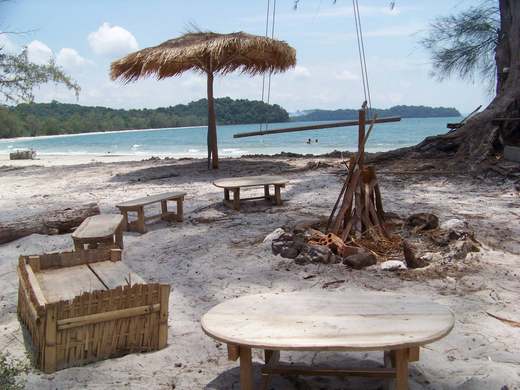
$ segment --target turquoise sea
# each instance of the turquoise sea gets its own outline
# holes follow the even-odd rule
[[[126,131],[11,139],[0,140],[0,153],[4,154],[17,149],[33,148],[39,154],[72,154],[81,155],[90,154],[94,155],[105,154],[184,157],[206,157],[206,126],[196,127]],[[355,151],[357,147],[357,127],[346,127],[234,139],[232,134],[260,130],[260,125],[250,124],[248,125],[227,125],[218,127],[219,152],[222,157],[237,157],[244,154],[274,154],[284,152],[321,154],[337,150]],[[399,122],[376,125],[367,144],[367,151],[372,152],[389,150],[416,144],[428,136],[446,133],[446,122],[459,122],[462,118],[453,117],[449,118],[406,118]],[[292,123],[268,124],[269,129],[312,124],[321,122]],[[307,143],[310,138],[312,143]]]

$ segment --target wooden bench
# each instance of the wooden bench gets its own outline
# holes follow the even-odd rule
[[[240,201],[251,200],[264,199],[278,205],[282,205],[281,190],[290,180],[280,176],[271,176],[265,175],[263,176],[259,176],[241,177],[221,179],[213,182],[215,186],[224,189],[224,203],[225,205],[238,211],[240,210]],[[245,198],[240,198],[240,192],[241,188],[249,188],[252,187],[264,187],[264,196]],[[270,194],[270,186],[274,186],[274,194]],[[233,192],[233,201],[230,200],[230,192]]]
[[[149,220],[159,218],[163,220],[175,220],[179,222],[183,221],[183,203],[186,193],[182,192],[169,192],[167,193],[157,194],[121,203],[116,206],[120,211],[124,218],[125,229],[129,231],[136,231],[142,233],[146,232],[145,222]],[[145,216],[144,207],[156,203],[161,203],[161,213],[156,215],[149,216]],[[168,211],[167,201],[176,201],[177,208],[176,212]],[[137,212],[137,219],[133,221],[129,221],[128,214],[130,212]]]
[[[165,284],[147,283],[122,262],[120,249],[98,249],[27,256],[20,256],[18,267],[19,283],[18,305],[17,310],[20,319],[27,329],[35,366],[47,373],[73,366],[80,366],[91,362],[136,352],[148,352],[165,347],[167,343],[168,321],[168,306],[170,286]]]
[[[104,245],[111,246],[115,245],[123,250],[123,237],[122,233],[124,228],[123,220],[123,216],[116,214],[101,214],[86,218],[72,234],[72,237],[74,244],[76,250],[93,249]]]
[[[201,325],[204,332],[215,339],[228,345],[228,359],[234,360],[240,359],[240,390],[254,390],[251,348],[264,349],[266,363],[262,368],[262,389],[269,389],[270,376],[275,374],[290,375],[332,375],[341,377],[360,376],[394,379],[396,390],[408,390],[408,363],[419,360],[419,347],[440,339],[448,334],[454,326],[454,315],[447,307],[409,296],[375,293],[343,293],[310,291],[288,293],[274,293],[251,295],[228,300],[216,306],[202,317]],[[358,369],[303,366],[279,362],[280,351],[343,351],[347,352],[378,351],[384,352],[384,367]]]

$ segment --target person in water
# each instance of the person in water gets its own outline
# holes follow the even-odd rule
[[[311,144],[312,140],[309,138],[306,142],[307,144]]]

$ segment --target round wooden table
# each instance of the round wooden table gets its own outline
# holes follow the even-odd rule
[[[408,296],[378,293],[365,293],[306,291],[290,293],[272,293],[246,296],[226,301],[214,307],[202,317],[201,324],[206,334],[228,345],[228,357],[232,360],[240,359],[240,381],[242,390],[253,390],[251,348],[264,349],[266,362],[262,369],[262,385],[267,388],[270,375],[277,374],[359,376],[394,378],[397,390],[408,389],[408,362],[419,360],[419,347],[437,340],[447,335],[454,326],[454,315],[449,309],[441,305]],[[316,351],[383,351],[385,355],[385,367],[372,369],[325,369],[279,364],[278,359],[281,350]]]

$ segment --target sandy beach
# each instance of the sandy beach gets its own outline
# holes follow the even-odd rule
[[[125,233],[123,261],[146,280],[171,284],[168,348],[153,353],[135,354],[59,371],[49,376],[33,370],[27,377],[27,387],[37,389],[239,389],[238,363],[227,361],[226,347],[203,334],[199,320],[206,311],[223,300],[253,293],[310,290],[322,291],[328,282],[342,280],[325,288],[341,292],[362,291],[394,292],[431,300],[449,307],[456,315],[456,327],[447,337],[421,349],[421,360],[410,367],[410,389],[520,390],[520,328],[513,324],[520,322],[520,199],[511,182],[480,179],[442,171],[442,162],[396,163],[376,166],[386,211],[407,215],[416,212],[430,212],[439,216],[441,225],[455,219],[467,224],[483,247],[479,253],[471,253],[464,259],[442,261],[423,269],[394,272],[382,270],[378,264],[362,270],[353,270],[341,264],[315,264],[301,265],[272,254],[270,246],[261,241],[276,228],[291,226],[302,220],[328,216],[341,187],[345,171],[342,160],[331,158],[256,158],[223,159],[219,171],[207,171],[205,160],[142,160],[142,156],[47,156],[31,161],[7,161],[4,155],[0,159],[0,219],[6,221],[73,204],[98,203],[102,212],[116,213],[115,204],[120,201],[172,190],[186,191],[185,221],[181,223],[157,223],[145,234]],[[24,336],[16,315],[18,285],[16,267],[19,255],[73,249],[70,235],[31,235],[0,246],[0,349],[25,360]],[[250,203],[238,213],[222,206],[222,191],[211,184],[215,178],[280,173],[291,180],[283,194],[286,201],[281,207]],[[275,377],[271,386],[276,389],[380,389],[383,382],[368,379],[302,378]],[[369,366],[382,363],[382,355],[375,353],[282,353],[282,360],[335,365],[355,364]],[[257,378],[262,355],[255,350],[254,358]]]

